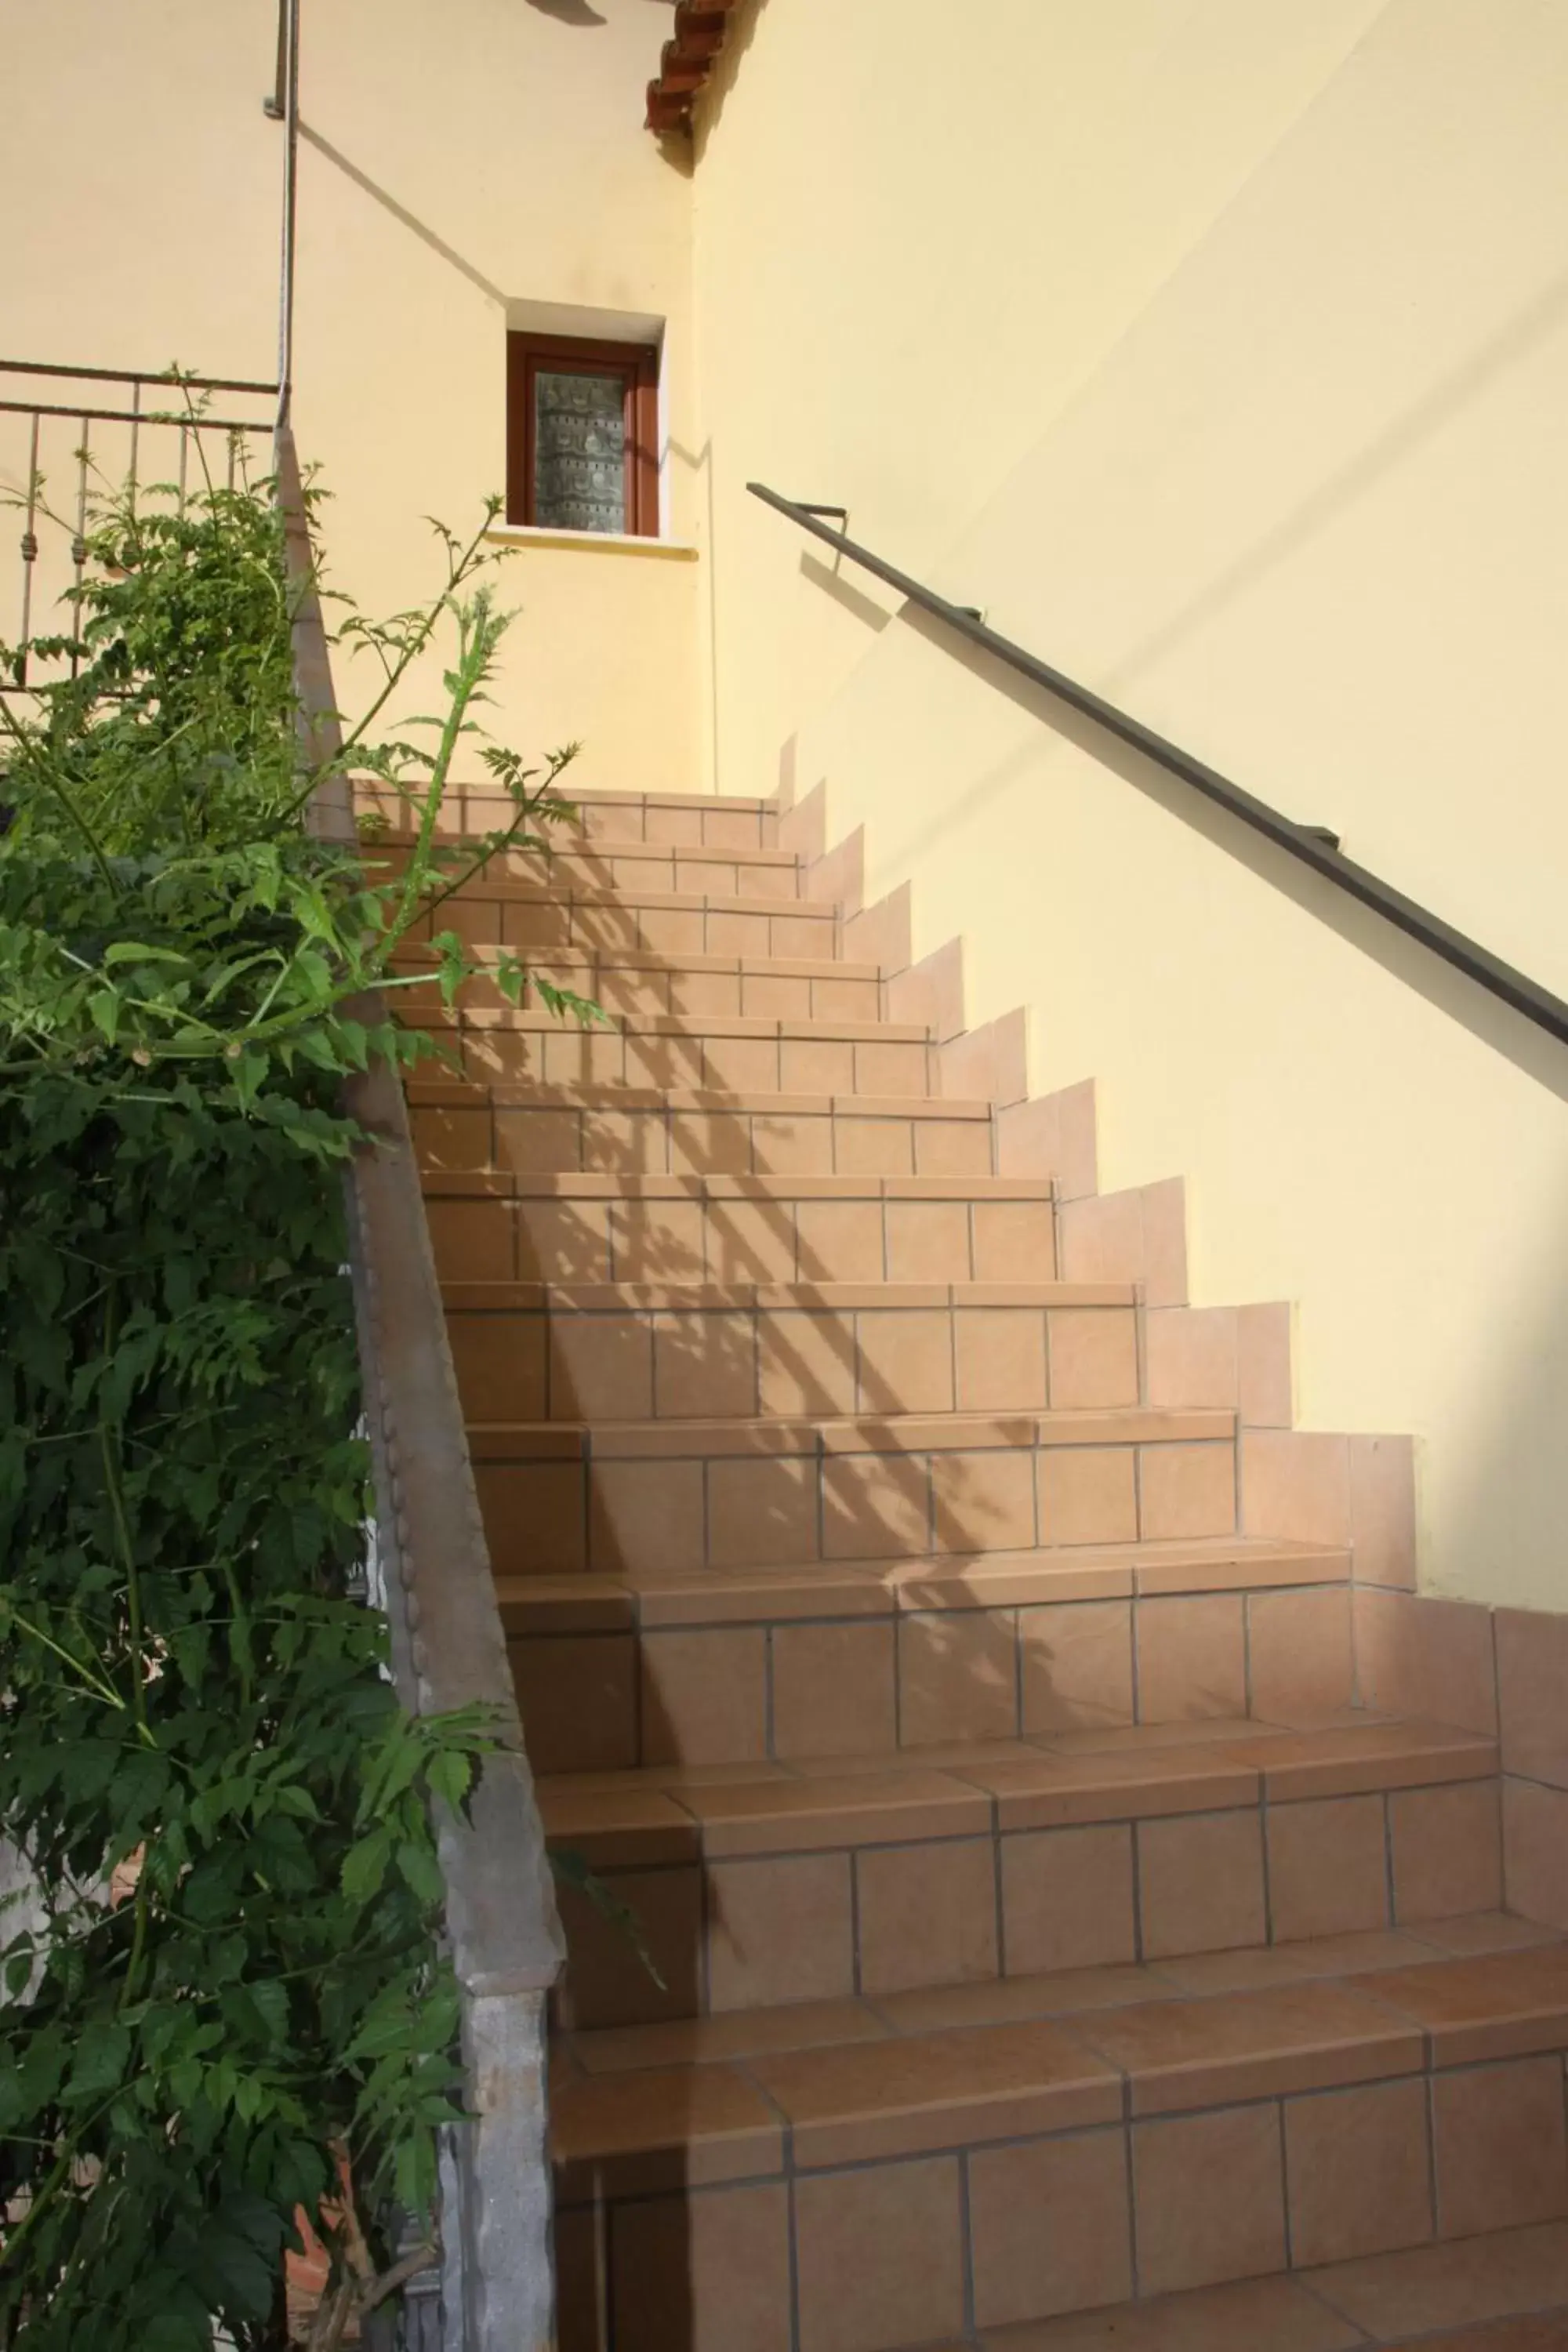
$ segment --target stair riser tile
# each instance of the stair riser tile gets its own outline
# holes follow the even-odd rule
[[[479,1085],[531,1079],[549,1086],[655,1087],[720,1092],[934,1097],[938,1092],[931,1049],[921,1044],[833,1038],[704,1036],[695,1024],[689,1036],[645,1034],[604,1027],[532,1029],[474,1026],[441,1039],[467,1077]]]
[[[642,1766],[735,1764],[767,1758],[790,1764],[1004,1738],[1047,1740],[1173,1722],[1235,1719],[1245,1712],[1246,1647],[1238,1691],[1197,1667],[1184,1685],[1147,1684],[1134,1675],[1134,1645],[1147,1657],[1162,1640],[1170,1601],[1113,1599],[837,1616],[799,1609],[776,1619],[512,1635],[510,1645],[533,1769],[547,1775]],[[1490,1781],[1401,1792],[1385,1824],[1381,1801],[1364,1795],[1275,1805],[1269,1819],[1268,1859],[1281,1936],[1328,1936],[1381,1923],[1391,1883],[1397,1922],[1500,1906],[1500,1849],[1496,1785]],[[1212,1595],[1235,1620],[1245,1646],[1248,1594]],[[1342,1606],[1347,1588],[1323,1585],[1306,1597]]]
[[[411,1118],[420,1165],[438,1171],[507,1171],[534,1175],[594,1171],[621,1174],[824,1175],[979,1177],[993,1173],[991,1127],[981,1119],[943,1116],[934,1104],[930,1117],[843,1112],[682,1111],[659,1107],[590,1108],[548,1104],[493,1108],[482,1099],[451,1106],[416,1106]]]
[[[461,899],[483,896],[488,885],[523,884],[565,894],[581,890],[636,894],[649,892],[797,900],[802,897],[802,874],[796,860],[764,852],[743,853],[630,845],[567,845],[563,838],[549,856],[515,848],[491,855],[456,896]],[[365,845],[364,864],[373,879],[403,873],[410,854],[404,844],[372,841]]]
[[[630,795],[621,800],[585,798],[576,803],[577,816],[551,828],[551,838],[565,846],[577,842],[639,844],[744,851],[777,848],[777,815],[770,806],[742,805],[710,797],[668,803]],[[509,797],[496,793],[451,791],[445,797],[437,820],[436,838],[449,842],[493,832],[512,821],[516,807]],[[353,788],[355,814],[373,814],[393,827],[408,824],[407,806],[395,792],[360,783]],[[570,779],[561,788],[570,800]]]
[[[561,950],[528,955],[528,971],[616,1014],[808,1021],[878,1021],[886,1013],[884,983],[866,971],[839,970],[829,961],[721,958],[619,960],[613,954]],[[468,1017],[503,1016],[510,1007],[494,982],[479,976],[460,985],[455,1003]],[[399,992],[399,1011],[412,1022],[426,1013],[437,1019],[446,1009],[436,982],[420,982]],[[401,961],[400,971],[413,973],[422,967],[411,957]]]
[[[844,1843],[836,1815],[810,1810],[764,1832],[795,1842],[772,1852],[758,1831],[758,1851],[632,1868],[635,1832],[620,1832],[612,1846],[563,1831],[555,1843],[582,1850],[609,1892],[637,1912],[666,1984],[654,1987],[620,1927],[576,1900],[565,1906],[569,1962],[559,2000],[562,2022],[582,2030],[858,1997],[876,2001],[917,1990],[1064,1970],[1161,1964],[1299,1946],[1310,1935],[1386,1933],[1396,1922],[1389,1889],[1363,1871],[1363,1816],[1382,1832],[1391,1798],[1369,1791],[1336,1822],[1311,1824],[1322,1884],[1341,1876],[1351,1892],[1329,1908],[1303,1916],[1293,1882],[1275,1859],[1293,1840],[1292,1808],[1252,1803],[1160,1813],[1168,1793],[1156,1788],[1139,1801],[1154,1810],[1126,1818],[1127,1795],[1108,1794],[1102,1818],[1051,1829],[903,1835],[899,1808],[854,1814],[862,1834]],[[1152,2115],[1195,2107],[1229,2095],[1225,2069],[1156,2083],[1142,2099]],[[753,1708],[756,1754],[767,1744],[760,1669],[740,1706]],[[1307,2090],[1318,2077],[1297,2073],[1267,2087]],[[737,1704],[727,1697],[710,1706],[708,1723],[723,1711],[732,1732]],[[902,1815],[919,1833],[930,1823],[912,1811]],[[643,1708],[659,1721],[644,1683]]]
[[[447,1281],[520,1280],[721,1282],[1047,1281],[1055,1277],[1054,1225],[1049,1202],[820,1200],[781,1198],[763,1201],[643,1202],[426,1199],[426,1213],[439,1276]]]
[[[970,1451],[753,1458],[726,1456],[615,1461],[478,1461],[475,1471],[493,1567],[501,1575],[763,1567],[1130,1542],[1172,1530],[1140,1523],[1140,1490],[1159,1444],[1034,1448],[1005,1445]],[[1235,1515],[1225,1507],[1233,1447],[1217,1443],[1181,1451],[1213,1455],[1214,1525],[1183,1533],[1232,1533]]]
[[[481,884],[454,897],[412,927],[408,935],[415,943],[435,931],[450,931],[473,949],[504,946],[522,954],[574,949],[587,955],[599,950],[633,950],[675,959],[693,955],[731,958],[835,960],[839,952],[839,928],[836,911],[800,901],[778,902],[778,910],[766,901],[659,904],[654,895],[596,899],[487,895]]]
[[[1131,1405],[1139,1402],[1136,1333],[1131,1307],[895,1307],[858,1309],[731,1308],[692,1311],[448,1313],[448,1328],[465,1412],[471,1422],[592,1421],[766,1415],[799,1416],[1067,1409]]]
[[[1114,2327],[1118,2306],[1250,2281],[1251,2345],[1348,2346],[1330,2304],[1269,2306],[1266,2282],[1435,2245],[1446,2235],[1439,2216],[1468,2208],[1478,2161],[1449,2124],[1448,2094],[1475,2094],[1459,2075],[1401,2076],[1207,2108],[1190,2115],[1037,2133],[1007,2131],[1004,2106],[992,2137],[974,2137],[963,2104],[911,2124],[909,2149],[858,2163],[814,2165],[798,2147],[744,2185],[679,2188],[651,2199],[623,2196],[616,2170],[591,2202],[577,2167],[556,2222],[563,2345],[583,2352],[656,2340],[637,2332],[651,2293],[675,2294],[688,2339],[742,2344],[768,2352],[887,2352],[957,2337],[966,2325],[998,2329],[1096,2310]],[[1507,2170],[1500,2198],[1496,2176],[1473,2209],[1483,2231],[1557,2221],[1568,2209],[1559,2061],[1527,2062],[1484,2089],[1490,2133]],[[1245,2314],[1221,2310],[1217,2297],[1213,2324],[1239,2347]],[[1198,2345],[1196,2308],[1182,2314],[1181,2344]],[[1526,2081],[1527,2069],[1556,2066],[1554,2117],[1545,2075]],[[1517,2307],[1508,2295],[1475,2312]]]

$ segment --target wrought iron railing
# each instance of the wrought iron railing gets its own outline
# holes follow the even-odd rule
[[[0,494],[17,523],[19,563],[7,595],[0,570],[0,645],[13,648],[12,659],[0,663],[0,692],[26,693],[59,669],[27,656],[30,637],[72,634],[76,610],[71,594],[82,585],[92,509],[98,499],[125,488],[165,483],[179,502],[198,488],[217,482],[232,488],[246,468],[258,477],[267,472],[279,395],[275,383],[0,360]],[[74,676],[79,656],[61,657]]]
[[[390,2352],[543,2352],[552,2334],[549,2174],[545,2146],[546,1997],[563,1959],[559,1922],[468,1454],[401,1082],[384,1063],[349,1081],[344,1106],[372,1139],[355,1157],[347,1183],[350,1257],[375,1499],[376,1597],[389,1616],[395,1680],[405,1707],[419,1715],[482,1704],[493,1713],[500,1749],[486,1765],[468,1816],[437,1824],[447,1941],[459,1991],[466,2123],[450,2131],[442,2152],[437,2264],[407,2281],[394,2309],[374,2315],[368,2341]],[[121,407],[100,405],[110,395],[0,404],[23,424],[24,574],[16,643],[39,618],[38,573],[68,601],[83,578],[95,475],[108,487],[142,488],[151,436],[172,435],[170,488],[180,498],[212,480],[237,481],[249,436],[273,435],[277,385],[180,378],[181,407],[162,407],[172,380],[136,373],[0,362],[6,374],[123,388]],[[295,441],[285,422],[249,469],[262,479],[269,446],[294,602],[294,656],[302,773],[328,765],[341,749],[341,732]],[[114,425],[130,437],[110,457],[83,437],[72,451],[71,499],[63,516],[47,497],[43,419]],[[345,843],[357,837],[348,778],[336,770],[307,812],[313,832]],[[219,394],[265,401],[265,417],[212,413]],[[33,692],[51,669],[21,661],[8,688]]]

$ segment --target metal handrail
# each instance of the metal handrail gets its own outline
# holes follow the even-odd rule
[[[829,530],[818,518],[825,513],[846,515],[846,509],[795,501],[754,480],[745,485],[750,492],[1011,669],[1088,718],[1401,930],[1561,1043],[1568,1043],[1568,1003],[1345,855],[1322,829],[1299,824],[1102,698],[1059,672],[986,625],[977,611],[953,604],[838,530]]]
[[[277,428],[280,435],[289,423],[291,410],[295,299],[300,114],[300,0],[279,0],[276,95],[264,109],[271,119],[280,119],[286,128],[280,253]]]
[[[545,1998],[564,1957],[552,1886],[468,1448],[402,1085],[395,1070],[384,1061],[347,1081],[343,1106],[372,1140],[354,1154],[347,1181],[353,1281],[376,1501],[375,1550],[391,1630],[395,1677],[405,1706],[421,1715],[481,1703],[493,1710],[502,1748],[487,1761],[466,1822],[448,1816],[438,1832],[447,1936],[460,1996],[463,2074],[471,2119],[454,2131],[443,2159],[439,2326],[418,2338],[437,2352],[521,2352],[552,2341],[549,2172],[545,2144]],[[337,756],[342,743],[297,453],[287,425],[277,436],[276,472],[295,602],[294,648],[302,769],[311,770]],[[340,768],[311,804],[307,821],[321,838],[356,840],[348,778]]]
[[[276,382],[184,376],[173,370],[136,371],[0,360],[0,373],[95,381],[145,384],[158,382],[183,383],[201,390],[241,392],[267,395],[274,394],[278,388]]]

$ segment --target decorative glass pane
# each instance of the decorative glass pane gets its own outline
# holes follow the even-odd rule
[[[534,516],[540,526],[613,534],[626,531],[624,380],[618,376],[539,371],[535,375]]]

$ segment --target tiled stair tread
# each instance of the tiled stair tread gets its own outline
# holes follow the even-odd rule
[[[903,2352],[1563,2352],[1568,2344],[1568,2223],[1548,2223],[1321,2267],[1007,2326],[905,2347]]]
[[[1236,1413],[1229,1408],[1127,1407],[1002,1413],[943,1412],[784,1419],[754,1417],[656,1423],[470,1423],[469,1444],[477,1459],[637,1458],[649,1455],[892,1454],[948,1450],[1227,1441],[1235,1435]]]
[[[672,1202],[820,1201],[833,1202],[866,1201],[993,1202],[1049,1202],[1055,1191],[1051,1179],[997,1176],[766,1175],[717,1174],[615,1174],[594,1171],[549,1172],[505,1170],[470,1171],[427,1170],[422,1174],[422,1189],[427,1197]]]
[[[1427,1984],[1407,1968],[1381,1972],[1367,1981],[1377,1996],[1416,2021],[1427,2035],[1436,2064],[1458,2065],[1521,2055],[1557,2045],[1568,1983],[1561,1945],[1552,1943],[1478,1957],[1455,1958]]]
[[[802,1116],[989,1122],[994,1115],[991,1103],[973,1098],[919,1096],[795,1094],[602,1085],[447,1078],[411,1078],[405,1090],[412,1108],[465,1107],[479,1097],[496,1107],[546,1110],[560,1108],[745,1115],[777,1118]]]
[[[433,846],[443,871],[481,898],[517,882],[548,884],[556,896],[588,889],[630,895],[651,889],[733,900],[738,897],[765,898],[784,906],[834,907],[834,902],[799,897],[805,871],[796,856],[765,847],[649,843],[614,837],[556,837],[546,852],[512,843],[486,850],[478,835],[439,836]],[[412,835],[379,832],[361,841],[361,855],[367,872],[384,877],[403,871],[412,852]]]
[[[645,791],[630,788],[576,783],[570,776],[562,788],[563,796],[574,803],[595,806],[640,805],[654,807],[693,807],[705,811],[731,811],[770,815],[777,814],[777,801],[774,795],[752,796],[713,792]],[[475,786],[464,788],[472,795]]]
[[[650,1570],[497,1579],[503,1623],[514,1634],[589,1633],[643,1627],[784,1622],[795,1619],[889,1616],[903,1613],[1252,1587],[1342,1581],[1349,1573],[1349,1554],[1340,1548],[1246,1536],[1075,1548],[1070,1551],[1004,1551],[917,1559],[734,1570]]]
[[[1261,1724],[1231,1725],[1221,1735],[1196,1741],[1170,1738],[1168,1727],[1142,1726],[1113,1748],[1092,1750],[1045,1735],[935,1750],[908,1748],[879,1757],[836,1759],[730,1773],[717,1766],[697,1774],[559,1775],[537,1784],[546,1837],[608,1867],[695,1857],[813,1851],[1233,1809],[1258,1803],[1489,1778],[1498,1770],[1496,1741],[1446,1726],[1386,1722],[1360,1728],[1301,1732]],[[1459,1990],[1473,2001],[1485,2001],[1496,1974],[1520,1955],[1503,1953],[1466,1961],[1478,1974]]]
[[[1305,2274],[1314,2290],[1378,2342],[1394,2343],[1418,2330],[1425,2334],[1568,2303],[1568,2224],[1557,2222],[1341,2263]],[[1468,2345],[1445,2346],[1439,2338],[1426,2352],[1472,2352]]]
[[[618,886],[585,883],[574,878],[551,880],[486,875],[477,877],[464,887],[464,905],[472,906],[499,901],[510,905],[542,905],[563,910],[576,908],[625,910],[641,908],[664,910],[781,917],[816,923],[832,931],[839,921],[837,901],[741,892],[672,889],[636,881]],[[621,853],[634,857],[640,854],[634,846]],[[744,855],[737,851],[729,862]]]
[[[773,796],[757,796],[693,791],[658,791],[577,782],[570,777],[560,786],[560,796],[574,805],[681,808],[773,815],[778,805]],[[470,781],[454,780],[449,788],[450,798],[491,801],[509,811],[517,805],[510,795],[479,777]],[[392,788],[369,776],[355,779],[353,788],[356,803],[397,796]],[[416,786],[412,797],[419,799]]]
[[[507,1281],[442,1284],[443,1301],[448,1312],[508,1314],[544,1310],[562,1315],[651,1310],[693,1314],[744,1312],[758,1309],[829,1312],[861,1309],[1001,1308],[1130,1308],[1137,1303],[1138,1290],[1131,1284],[1073,1282],[1016,1283],[639,1282],[601,1284]]]
[[[585,943],[577,948],[528,950],[526,961],[531,971],[554,971],[559,965],[595,964],[606,969],[666,974],[673,972],[721,977],[753,975],[766,978],[843,981],[876,985],[881,979],[880,964],[837,958],[734,954],[693,950],[658,950],[613,940]],[[392,968],[402,972],[437,965],[435,950],[417,941],[408,941],[395,955]],[[499,941],[470,943],[467,951],[470,959],[480,963],[496,960],[503,951]]]
[[[662,1764],[540,1775],[536,1788],[550,1800],[548,1810],[564,1819],[574,1800],[596,1797],[631,1800],[645,1794],[680,1794],[681,1790],[887,1775],[902,1771],[953,1773],[978,1772],[1004,1763],[1033,1763],[1044,1757],[1104,1756],[1113,1759],[1109,1780],[1118,1787],[1114,1760],[1127,1751],[1234,1746],[1239,1738],[1288,1738],[1295,1727],[1212,1717],[1173,1724],[1130,1726],[1110,1732],[1016,1735],[826,1757],[748,1760],[742,1763]]]
[[[633,856],[660,862],[678,860],[698,863],[739,863],[778,869],[801,870],[805,863],[798,853],[763,845],[733,845],[648,841],[626,835],[592,833],[563,824],[550,829],[547,850],[540,853],[514,844],[514,854],[546,858],[566,856],[583,860],[599,855]],[[516,811],[497,803],[497,823],[483,823],[474,834],[444,831],[436,837],[438,848],[457,853],[479,849],[489,834],[504,829]],[[370,856],[382,849],[411,849],[420,837],[416,827],[380,824],[363,837],[362,846]],[[470,799],[468,808],[479,806]]]
[[[1297,1726],[1217,1717],[1085,1733],[1034,1733],[836,1756],[727,1763],[657,1765],[541,1776],[538,1789],[552,1836],[614,1834],[646,1819],[669,1824],[668,1812],[647,1813],[647,1797],[773,1787],[772,1811],[788,1813],[800,1784],[831,1783],[861,1811],[868,1778],[887,1786],[900,1774],[947,1776],[996,1798],[1000,1811],[1047,1795],[1081,1806],[1111,1805],[1114,1818],[1162,1811],[1194,1793],[1204,1797],[1218,1784],[1286,1804],[1316,1796],[1319,1779],[1333,1778],[1336,1793],[1349,1794],[1490,1779],[1497,1767],[1497,1744],[1484,1736],[1443,1725],[1377,1718],[1378,1739],[1340,1740],[1337,1724],[1301,1732]],[[1506,1932],[1497,1924],[1505,1915],[1479,1914],[1442,1925],[1441,1941],[1455,1957],[1483,1957],[1552,1939],[1554,1931],[1510,1917]],[[1241,1966],[1238,1956],[1209,1954],[1200,1963],[1205,1973]]]
[[[819,2050],[763,2054],[748,2062],[746,2071],[790,2123],[794,2162],[803,2168],[852,2163],[914,2152],[935,2129],[952,2145],[1120,2122],[1124,2089],[1120,2074],[1081,2036],[1047,2019]]]
[[[1003,2022],[903,2030],[873,2004],[872,2020],[888,2030],[860,2033],[834,2017],[823,2042],[789,2049],[787,2029],[753,2032],[744,2053],[667,2063],[671,2040],[648,2044],[646,2066],[626,2032],[612,2052],[623,2063],[605,2068],[590,2036],[568,2043],[553,2101],[554,2147],[568,2197],[574,2182],[611,2194],[631,2190],[623,2165],[644,2176],[659,2155],[691,2165],[687,2179],[740,2176],[719,2171],[745,2139],[744,2160],[754,2169],[837,2165],[956,2146],[1384,2080],[1458,2062],[1428,2038],[1427,2018],[1477,1964],[1433,1955],[1400,1971],[1330,1976],[1258,1992],[1103,2000]],[[1553,2051],[1568,2046],[1568,1946],[1561,1941],[1493,1961],[1485,2030],[1511,2051]]]
[[[1274,1946],[1248,1954],[1209,1955],[1194,1959],[1079,1968],[896,1993],[726,2012],[692,2019],[574,2032],[560,2037],[555,2049],[570,2073],[595,2076],[649,2068],[742,2062],[760,2055],[1047,2018],[1069,2020],[1088,2012],[1366,1976],[1393,1968],[1427,1967],[1454,1957],[1444,1938],[1457,1923],[1437,1921],[1401,1930],[1379,1929]],[[1498,1937],[1525,1929],[1538,1945],[1563,1943],[1557,1932],[1500,1914],[1472,1915],[1476,1926]],[[1215,1986],[1203,1972],[1205,1960],[1257,1962],[1258,1984]]]
[[[611,1009],[605,1012],[603,1021],[580,1031],[542,1007],[502,1005],[444,1015],[416,1008],[408,1011],[410,1021],[436,1034],[520,1030],[574,1039],[617,1031],[626,1035],[679,1038],[704,1036],[763,1042],[839,1042],[927,1045],[931,1040],[929,1025],[904,1023],[885,1023],[847,1016],[748,1016],[721,1013],[632,1013]]]

